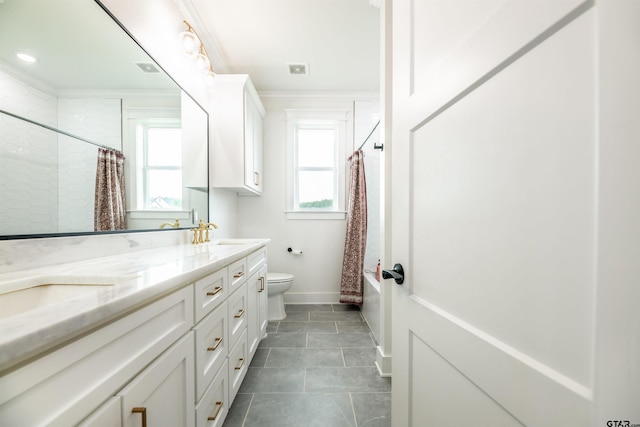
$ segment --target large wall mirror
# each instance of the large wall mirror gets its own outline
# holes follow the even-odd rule
[[[169,229],[178,219],[181,229],[208,218],[208,117],[206,112],[182,90],[94,0],[2,0],[0,8],[0,239],[34,237],[112,231],[109,227],[98,227],[95,220],[96,200],[104,201],[104,195],[96,182],[104,178],[98,159],[101,150],[124,164],[123,170],[118,172],[124,179],[124,205],[126,230]],[[30,55],[36,62],[20,59],[17,54]],[[106,197],[111,197],[120,189],[108,188]]]

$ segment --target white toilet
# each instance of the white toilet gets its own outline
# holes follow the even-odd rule
[[[274,321],[286,319],[286,314],[284,306],[284,292],[290,289],[293,283],[294,276],[292,274],[280,273],[267,273],[267,290],[268,298],[267,321]]]

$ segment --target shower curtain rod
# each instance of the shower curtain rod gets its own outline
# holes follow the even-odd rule
[[[356,151],[360,150],[366,143],[372,135],[380,123],[380,120],[378,120],[378,121],[370,133],[364,141]],[[374,149],[383,149],[383,145],[377,146],[379,145],[374,145]]]
[[[95,146],[109,150],[115,151],[118,153],[122,154],[122,151],[115,148],[99,144],[90,140],[72,134],[32,120],[0,109],[0,113],[6,114],[7,115],[27,122],[36,125],[54,132],[59,133],[72,138],[88,143]]]

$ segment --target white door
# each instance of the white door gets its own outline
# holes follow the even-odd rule
[[[397,427],[454,426],[605,426],[619,420],[640,424],[640,293],[638,284],[640,181],[640,88],[640,2],[618,0],[600,1],[564,0],[388,0],[386,37],[392,36],[392,88],[386,93],[392,104],[392,140],[385,147],[391,159],[391,253],[387,261],[404,265],[405,283],[393,287],[393,425]]]

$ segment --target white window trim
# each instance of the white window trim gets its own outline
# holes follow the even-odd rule
[[[349,142],[348,127],[351,111],[347,109],[284,109],[287,125],[287,174],[286,185],[287,205],[285,211],[287,219],[298,220],[346,220],[346,147]],[[337,159],[336,163],[337,173],[337,193],[338,206],[333,210],[294,210],[295,202],[294,191],[295,179],[295,145],[296,131],[300,126],[305,127],[310,125],[330,126],[337,129],[337,148],[336,153]]]
[[[180,108],[172,107],[134,107],[124,109],[123,119],[126,123],[126,131],[127,143],[125,146],[125,157],[131,167],[125,168],[129,172],[125,178],[127,185],[127,202],[131,209],[127,210],[131,218],[140,219],[149,219],[166,218],[168,213],[172,217],[178,215],[178,219],[182,219],[182,213],[187,212],[182,209],[172,210],[149,210],[138,205],[137,189],[139,184],[137,174],[137,139],[136,134],[138,124],[142,122],[153,122],[155,118],[162,122],[174,119],[180,122],[181,112]],[[183,193],[183,205],[188,202]]]

